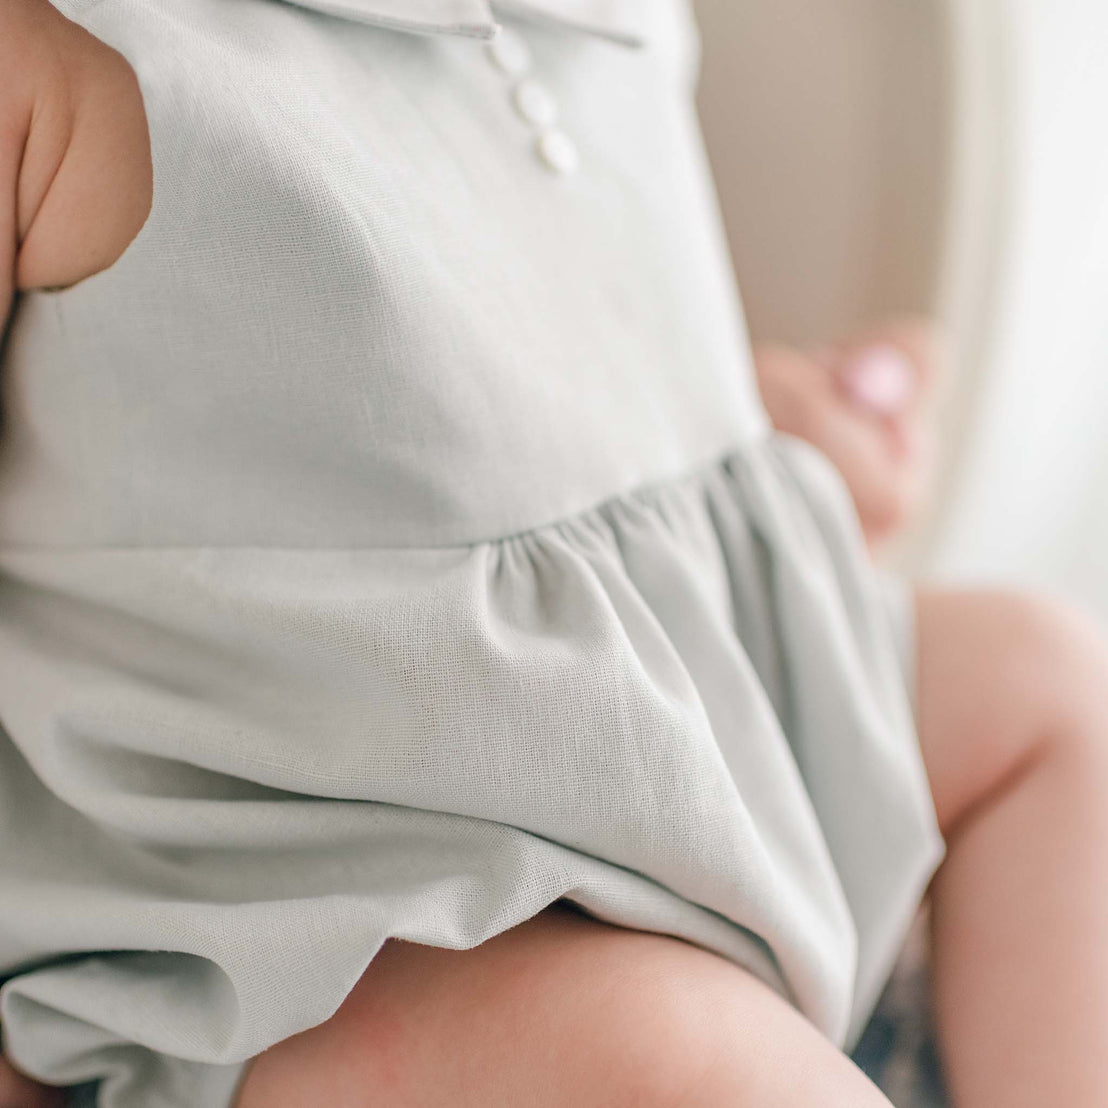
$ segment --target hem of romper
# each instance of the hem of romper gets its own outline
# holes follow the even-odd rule
[[[11,978],[0,993],[5,1033],[21,1067],[58,1084],[103,1077],[98,1108],[229,1108],[250,1057],[333,1014],[388,937],[467,950],[564,898],[615,925],[679,936],[747,968],[784,996],[835,1043],[851,1042],[874,1004],[941,852],[889,604],[868,558],[845,488],[827,460],[801,441],[779,434],[733,452],[709,469],[611,499],[571,519],[477,546],[397,550],[250,548],[0,549],[0,574],[8,618],[0,623],[0,788],[12,793],[11,850],[0,856],[0,957],[35,968]]]

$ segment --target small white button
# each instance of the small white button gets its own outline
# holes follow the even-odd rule
[[[487,51],[491,60],[501,71],[510,76],[517,77],[527,72],[531,63],[531,54],[526,42],[515,32],[504,26],[500,26],[496,35],[487,45]]]
[[[558,115],[557,104],[550,92],[542,85],[536,81],[528,79],[521,82],[516,88],[514,94],[515,105],[520,115],[528,122],[541,129],[549,128],[555,121]]]
[[[577,148],[569,137],[561,130],[553,129],[542,133],[537,140],[537,148],[539,155],[549,168],[560,174],[569,174],[576,170],[579,164],[579,154]]]

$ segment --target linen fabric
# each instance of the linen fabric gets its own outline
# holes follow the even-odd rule
[[[911,601],[869,568],[847,493],[827,461],[801,441],[771,433],[754,388],[746,339],[693,113],[696,34],[679,0],[487,4],[479,0],[53,0],[135,66],[146,104],[156,173],[152,214],[118,263],[78,285],[21,299],[3,352],[4,432],[0,453],[0,970],[5,1049],[30,1074],[87,1087],[100,1108],[228,1108],[250,1057],[333,1013],[387,937],[468,949],[565,896],[605,921],[684,937],[751,969],[842,1046],[857,1039],[942,849],[911,718]],[[485,42],[502,22],[520,35],[580,157],[578,172],[559,175],[536,154],[536,128],[513,109],[514,78],[492,63]]]

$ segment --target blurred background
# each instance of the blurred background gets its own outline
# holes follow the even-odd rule
[[[1076,600],[1108,622],[1108,119],[1108,4],[1097,0],[696,0],[702,36],[701,112],[753,337],[807,343],[834,340],[890,312],[928,313],[944,321],[956,362],[940,401],[941,468],[932,509],[893,557],[904,569],[948,580],[1030,584]]]

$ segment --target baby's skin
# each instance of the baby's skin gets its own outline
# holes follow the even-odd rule
[[[1009,593],[917,589],[918,725],[922,750],[948,854],[931,887],[936,1017],[948,1080],[959,1108],[1101,1108],[1108,1100],[1108,733],[1108,651],[1091,622],[1057,603]],[[239,1091],[237,1108],[368,1108],[369,1104],[414,1108],[678,1108],[879,1108],[888,1102],[851,1062],[778,995],[730,962],[676,938],[613,927],[560,903],[469,951],[454,951],[389,940],[334,1017],[255,1058]],[[139,87],[124,60],[55,13],[46,0],[0,2],[0,318],[18,290],[70,285],[112,264],[137,232],[149,208],[152,187],[148,141]],[[926,325],[896,320],[840,347],[807,354],[778,347],[758,348],[755,363],[767,407],[777,427],[809,439],[837,464],[854,496],[867,537],[875,545],[910,521],[927,481],[926,399],[938,359]],[[0,1061],[0,1108],[44,1108],[62,1103],[58,1091],[32,1085]]]
[[[930,484],[934,442],[930,411],[936,385],[944,372],[945,350],[937,328],[926,319],[906,316],[891,318],[836,345],[806,352],[774,344],[759,344],[754,347],[755,366],[762,399],[776,428],[810,441],[833,461],[850,489],[867,542],[877,550],[912,524],[924,506]]]

